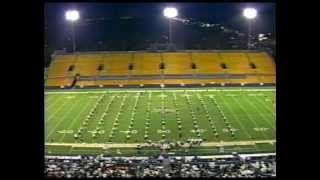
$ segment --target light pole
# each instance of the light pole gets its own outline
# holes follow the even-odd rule
[[[250,37],[251,35],[251,21],[256,18],[257,14],[257,10],[253,8],[245,8],[243,11],[243,15],[247,20],[248,18],[248,37],[247,48],[250,49],[251,43]]]
[[[76,10],[70,10],[66,12],[65,15],[66,20],[70,21],[71,22],[72,38],[73,52],[75,52],[76,48],[75,38],[74,23],[78,20],[80,16],[79,17],[79,12]]]
[[[172,23],[171,21],[173,20],[170,20],[178,15],[178,10],[176,8],[170,7],[168,7],[164,9],[163,14],[163,15],[169,19],[169,43],[171,46],[172,42],[172,27],[171,23]]]

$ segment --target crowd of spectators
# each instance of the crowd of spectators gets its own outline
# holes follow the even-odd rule
[[[211,158],[193,156],[181,157],[162,155],[151,157],[130,157],[105,157],[101,155],[97,156],[88,156],[66,157],[45,157],[45,177],[78,178],[97,178],[118,177],[122,177],[126,178],[131,177],[164,177],[168,178],[181,177],[265,177],[274,177],[276,173],[276,155],[270,155],[246,157],[238,155],[233,155],[229,157]]]

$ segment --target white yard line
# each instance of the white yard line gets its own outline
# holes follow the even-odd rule
[[[190,112],[194,112],[194,110],[191,105],[189,105],[188,101],[189,99],[190,103],[193,101],[191,101],[189,96],[185,96],[184,100],[185,99],[186,100],[188,108],[191,110],[189,112],[192,118],[192,113]],[[195,113],[194,113],[196,125],[198,125],[199,127],[198,118],[197,116],[199,116]],[[192,122],[193,126],[193,129],[196,129],[194,124]],[[202,133],[201,136],[202,138]],[[193,119],[192,120],[193,122]]]
[[[268,110],[271,114],[275,115],[275,112],[273,110],[275,109],[271,109],[268,105],[267,107],[265,103],[263,103],[262,99],[260,99],[256,97],[253,97],[258,100],[256,101],[260,103],[258,104],[263,104],[261,105],[267,109],[265,110]]]
[[[147,104],[146,113],[147,116],[145,117],[149,117],[150,115],[150,110],[149,112],[147,111],[151,109],[150,105],[151,105],[152,92],[151,94],[151,91],[148,95],[148,98],[146,104]],[[147,122],[146,118],[142,118],[144,119],[144,124],[143,122],[144,126],[143,125],[144,132],[144,136],[149,134],[149,131],[146,125],[146,120]],[[149,120],[148,122],[150,122]]]
[[[108,101],[108,106],[106,108],[104,112],[108,111],[110,108],[113,103],[114,105],[114,100],[116,97],[115,96],[111,96],[109,103]],[[110,112],[106,113],[106,116],[110,114],[108,113]],[[107,123],[104,123],[104,127],[106,124]],[[105,131],[107,130],[105,129],[104,129]]]
[[[259,112],[258,114],[261,118],[262,116],[262,119],[270,125],[271,129],[274,129],[274,126],[268,121],[268,117],[266,120],[265,117],[264,113],[260,113],[260,110],[258,110],[258,108],[251,103],[253,102],[250,102],[247,98],[246,96],[245,98],[242,99],[244,99],[249,103],[247,104],[251,104],[249,105],[255,108],[257,112]]]
[[[91,107],[89,105],[93,106],[92,105],[92,102],[88,101],[87,100],[87,104],[84,106],[83,106],[82,110],[78,113],[76,117],[74,118],[73,119],[69,125],[68,124],[67,129],[69,129],[69,127],[73,127],[74,123],[78,121],[74,121],[79,118],[82,113],[86,110],[88,110],[88,107]],[[58,142],[60,142],[64,138],[66,134],[62,134],[64,135],[60,138]]]
[[[135,122],[134,124],[136,117],[136,113],[134,116],[133,113],[133,108],[137,105],[141,95],[139,94],[138,94],[134,103],[134,107],[133,105],[132,108],[130,110],[131,115],[130,120],[132,117],[133,121],[133,128],[135,126]],[[129,124],[127,131],[129,131],[129,129],[130,125]],[[131,138],[130,136],[129,140]]]
[[[267,116],[272,117],[274,123],[276,123],[276,119],[275,110],[273,111],[269,109],[271,107],[269,106],[268,106],[264,103],[263,103],[262,99],[260,99],[256,97],[254,98],[258,100],[255,102],[259,103],[261,107],[258,109],[262,110],[260,109],[264,108],[269,112],[271,113],[266,113],[263,115],[269,115]],[[270,106],[273,107],[273,106],[274,105]],[[272,126],[275,127],[275,126],[276,125]]]
[[[235,116],[235,113],[232,108],[230,108],[228,103],[227,102],[223,97],[221,94],[220,96],[223,101],[225,105],[226,104],[225,108],[226,106],[231,112],[230,114],[232,115],[242,130],[247,136],[247,138],[250,138],[251,137],[250,134],[248,134],[247,130],[246,130],[241,122],[238,118],[239,117]]]
[[[212,100],[213,98],[216,103],[216,104],[214,103],[213,102],[214,105],[213,105],[218,113],[221,114],[222,114],[219,110],[217,106],[216,105],[218,103],[214,95],[213,97],[212,95]],[[225,123],[219,123],[217,123],[222,125],[219,125],[225,128],[227,128],[227,127]],[[245,129],[243,129],[244,128],[237,122],[235,122],[239,125],[240,125],[240,129],[241,127],[242,129],[244,132],[245,133],[246,133]],[[225,137],[226,136],[228,135],[221,133],[221,135]],[[223,129],[221,129],[219,130],[218,128],[218,131],[223,132]],[[233,121],[232,124],[232,125],[235,124]],[[220,121],[221,122],[221,119],[219,119]],[[228,118],[227,118],[228,120],[230,119]],[[248,137],[250,137],[249,135]]]
[[[49,119],[46,119],[47,122],[51,121],[49,120],[52,119],[52,116],[53,118],[55,114],[61,110],[59,109],[63,109],[62,108],[65,104],[69,103],[70,100],[69,99],[65,101],[64,100],[63,104],[58,107],[56,111],[53,111],[55,112],[51,114],[48,118]]]
[[[96,117],[93,119],[88,123],[87,132],[92,131],[94,131],[96,127],[97,121],[97,120],[100,118]],[[97,104],[97,103],[99,99],[100,98],[104,96],[102,95],[101,95],[97,98],[96,99],[95,103],[96,103],[98,108],[98,106],[101,107],[101,103]],[[87,133],[84,133],[84,138],[86,134]],[[99,112],[96,112],[96,116],[98,113]],[[93,139],[90,140],[93,141]]]
[[[48,139],[52,133],[53,132],[54,132],[57,127],[62,123],[60,122],[64,122],[61,120],[65,119],[66,116],[67,118],[67,114],[69,114],[75,106],[77,103],[74,102],[74,104],[73,102],[69,110],[60,118],[59,119],[58,123],[55,124],[54,128],[52,128],[47,137]]]
[[[44,100],[46,104],[51,104],[51,100],[52,101],[55,99],[54,96],[46,96],[45,95]]]
[[[112,127],[114,127],[115,121],[117,119],[119,119],[120,113],[118,113],[122,110],[123,106],[121,104],[124,103],[127,97],[127,95],[126,93],[123,97],[122,95],[122,100],[121,100],[120,107],[118,109],[117,114],[113,121]],[[109,138],[111,134],[111,132],[112,130],[111,129],[108,135]],[[119,131],[118,128],[117,128],[114,133],[114,134]],[[120,125],[120,120],[119,123]]]
[[[108,98],[108,103],[107,101],[106,107],[102,113],[101,113],[100,117],[95,119],[96,120],[98,119],[99,120],[98,123],[102,117],[104,113],[106,113],[105,117],[106,116],[110,113],[109,112],[107,113],[105,112],[109,110],[110,106],[114,103],[113,98],[114,100],[115,96],[110,96],[110,98]],[[97,129],[97,125],[94,126],[96,127],[93,127],[92,131],[96,131]],[[104,137],[98,137],[98,139],[102,138]],[[106,132],[106,129],[103,130]],[[88,131],[90,130],[89,128]],[[95,122],[96,124],[96,121]],[[104,125],[105,127],[105,124]]]
[[[256,121],[251,119],[251,115],[247,113],[243,107],[239,102],[237,99],[237,98],[232,97],[234,100],[246,115],[250,121],[254,123],[256,127],[260,127],[259,126]],[[262,135],[267,139],[267,134],[266,136],[265,132],[262,131]]]
[[[201,95],[201,94],[198,93],[194,96],[196,96],[198,101],[201,105],[202,109],[206,111],[207,109],[208,111],[208,108],[206,104],[207,103],[203,103],[203,105],[200,101],[201,97],[203,99]],[[211,117],[210,112],[209,114],[208,112],[209,118],[206,116],[205,119],[206,119],[208,124],[210,127],[211,128],[205,127],[212,130],[210,122],[209,117],[211,120],[212,119],[213,121],[212,115]],[[213,124],[214,127],[216,127],[215,121]],[[210,134],[209,132],[208,134]]]
[[[216,119],[212,117],[210,113],[208,113],[209,117],[211,118],[213,122],[213,126],[217,129],[217,125],[215,124],[219,124],[215,122],[217,121],[213,119]],[[203,106],[204,109],[207,110],[209,109],[206,103],[208,102],[206,101],[205,100],[203,104],[200,105]],[[199,102],[200,102],[200,98],[204,99],[201,94],[198,93],[196,94]],[[208,119],[209,125],[210,123],[209,118],[206,117],[207,121]],[[208,129],[213,129],[211,127]],[[220,140],[220,137],[219,138]]]
[[[45,106],[45,112],[50,111],[48,110],[52,108],[53,106],[54,108],[54,106],[58,101],[59,103],[59,100],[63,99],[63,96],[59,96],[59,98],[58,96],[54,102],[47,103],[46,101]],[[48,103],[48,107],[47,105]]]

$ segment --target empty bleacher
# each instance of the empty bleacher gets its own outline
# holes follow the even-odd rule
[[[73,79],[71,78],[65,78],[61,77],[63,78],[53,78],[47,79],[46,84],[47,87],[55,87],[66,86],[70,86],[72,82]]]
[[[276,82],[276,76],[274,75],[262,75],[264,76],[260,76],[260,82],[266,83],[270,83],[268,84]]]
[[[105,70],[101,72],[100,76],[126,76],[129,74],[129,70],[128,66],[130,65],[132,59],[132,55],[129,53],[120,53],[118,54],[105,54],[103,59],[104,67]]]
[[[191,62],[191,58],[189,53],[162,53],[163,62],[165,67],[164,68],[164,74],[169,74],[167,75],[174,74],[192,74]]]
[[[86,55],[79,55],[75,64],[75,74],[80,74],[80,76],[94,76],[98,75],[98,73],[97,69],[99,65],[103,63],[102,55],[98,54],[90,54]]]
[[[160,65],[162,61],[161,62],[161,57],[160,53],[136,53],[133,58],[133,64],[134,68],[132,71],[131,75],[157,75],[161,74]]]
[[[68,76],[69,72],[68,70],[76,61],[77,56],[75,55],[57,55],[54,61],[53,60],[48,71],[48,76],[49,78],[62,77]]]
[[[222,62],[226,64],[227,68],[226,67],[226,72],[229,74],[246,74],[250,72],[251,70],[247,56],[246,57],[245,53],[220,53],[221,59]]]
[[[193,64],[194,62],[197,67],[197,68],[195,72],[197,74],[223,74],[224,72],[223,68],[219,65],[222,63],[218,54],[219,53],[211,53],[203,52],[205,53],[196,52],[194,53],[192,53],[192,58]]]
[[[72,83],[72,79],[77,73],[81,79],[76,83],[76,87],[119,85],[138,85],[183,84],[217,84],[221,83],[230,84],[238,84],[243,83],[248,84],[269,83],[276,84],[275,71],[275,65],[272,58],[264,52],[252,51],[182,51],[180,52],[108,52],[65,54],[55,55],[48,72],[48,78],[46,86],[53,87],[67,86]]]
[[[256,67],[257,73],[264,74],[275,74],[275,65],[273,61],[272,61],[270,56],[266,53],[262,52],[263,53],[247,53],[249,61],[250,62],[254,63]]]

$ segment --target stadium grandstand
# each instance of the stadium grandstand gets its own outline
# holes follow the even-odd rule
[[[51,59],[44,75],[45,113],[45,167],[44,172],[46,177],[74,178],[145,177],[164,177],[168,178],[185,177],[214,177],[218,178],[241,177],[276,177],[276,70],[275,57],[265,50],[254,48],[254,42],[250,45],[250,37],[246,48],[237,49],[227,48],[220,49],[208,48],[190,49],[176,48],[169,35],[166,49],[158,49],[154,46],[151,50],[147,48],[140,50],[122,50],[117,51],[105,49],[92,51],[77,49],[73,38],[73,50],[56,50],[49,55]],[[74,23],[79,17],[76,11],[67,11],[67,19]],[[172,18],[178,14],[175,9],[165,8],[164,15],[168,18]],[[179,17],[173,20],[184,23],[191,21]],[[207,28],[217,26],[216,24],[205,24]],[[252,18],[251,8],[247,18]]]
[[[207,50],[205,51],[149,52],[142,51],[128,52],[87,52],[69,53],[57,52],[51,57],[53,59],[48,71],[48,77],[46,87],[50,88],[97,87],[121,87],[125,86],[129,87],[138,86],[160,86],[173,85],[180,86],[197,85],[201,86],[224,85],[275,85],[276,82],[275,65],[272,57],[265,52],[247,51],[211,51]]]

